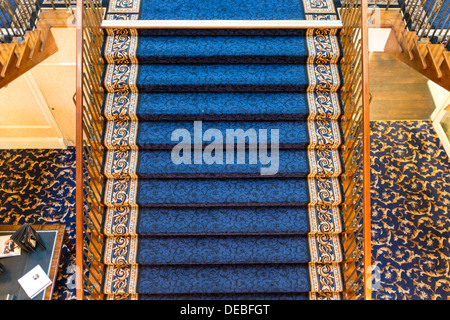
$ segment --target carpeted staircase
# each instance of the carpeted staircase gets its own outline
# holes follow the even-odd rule
[[[343,228],[340,207],[342,192],[339,177],[343,169],[339,148],[342,143],[340,124],[341,106],[339,92],[341,81],[339,65],[342,53],[337,29],[139,29],[110,29],[105,39],[103,50],[105,64],[102,82],[105,93],[103,111],[104,117],[103,144],[107,150],[103,163],[106,180],[103,199],[106,208],[103,229],[106,236],[103,257],[106,268],[103,289],[107,299],[339,299],[344,288],[341,265],[343,258],[340,234]],[[221,1],[221,8],[200,5],[218,1],[145,1],[128,4],[134,10],[121,10],[119,2],[111,1],[107,19],[304,19],[319,16],[336,19],[333,2],[324,2],[330,8],[318,10],[296,1],[261,1],[260,6],[250,7],[246,1]],[[232,133],[247,139],[244,145]]]

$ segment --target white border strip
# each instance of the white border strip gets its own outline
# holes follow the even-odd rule
[[[199,28],[265,28],[295,28],[299,29],[314,28],[343,28],[342,21],[338,20],[103,20],[102,24],[102,28],[125,28],[148,29],[186,28],[190,28],[194,29]]]

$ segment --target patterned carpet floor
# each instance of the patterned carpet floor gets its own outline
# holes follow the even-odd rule
[[[373,293],[376,300],[423,300],[446,299],[450,296],[450,245],[449,241],[450,231],[449,205],[450,201],[450,161],[430,121],[372,122],[371,144],[372,216],[372,251],[373,261],[377,266],[380,273],[380,288]]]
[[[373,262],[377,265],[380,276],[379,287],[374,291],[373,298],[377,300],[418,300],[447,299],[450,288],[449,262],[450,254],[450,220],[449,216],[450,192],[450,161],[429,121],[379,121],[371,123],[372,161],[372,228]],[[40,224],[65,223],[68,229],[69,236],[74,242],[75,222],[74,210],[75,202],[75,148],[64,150],[1,150],[0,155],[0,224],[21,224],[25,222]],[[59,300],[70,300],[75,299],[74,269],[75,257],[64,247],[58,279],[53,298]]]

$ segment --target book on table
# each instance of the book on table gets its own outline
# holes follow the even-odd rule
[[[35,267],[18,280],[19,283],[23,289],[30,299],[32,299],[51,284],[52,282],[46,273],[39,264]]]

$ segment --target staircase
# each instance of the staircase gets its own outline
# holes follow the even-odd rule
[[[24,31],[23,36],[16,36],[12,37],[10,42],[4,43],[0,43],[0,88],[4,87],[58,51],[57,45],[51,31],[51,27],[67,27],[70,20],[73,20],[73,14],[65,10],[60,10],[42,9],[39,13],[37,21],[33,29]]]
[[[104,221],[102,228],[105,236],[102,258],[106,268],[102,286],[106,299],[339,299],[344,289],[341,263],[344,259],[340,237],[343,227],[340,206],[343,199],[340,178],[343,168],[339,146],[343,144],[340,123],[342,111],[339,91],[341,87],[340,64],[342,54],[338,29],[207,29],[143,29],[109,28],[102,51],[105,63],[102,82],[104,92],[103,111],[104,125],[102,139],[106,151],[103,163],[105,182],[103,187]],[[249,2],[243,1],[161,1],[160,7],[153,1],[150,5],[144,0],[126,3],[110,1],[106,19],[177,20],[215,19],[265,20],[337,18],[333,2],[322,2],[319,9],[313,6],[318,2],[272,1]],[[221,6],[205,6],[217,2]]]
[[[391,33],[385,46],[384,51],[391,54],[395,58],[400,61],[413,68],[432,81],[450,91],[450,78],[448,75],[450,72],[450,42],[446,36],[450,36],[446,30],[450,29],[449,19],[434,18],[430,10],[434,5],[434,0],[424,1],[421,9],[414,9],[417,11],[413,16],[428,16],[428,19],[416,19],[414,24],[422,26],[419,30],[415,30],[409,17],[408,11],[402,7],[403,11],[399,10],[385,11],[382,10],[377,13],[381,21],[392,28]],[[441,2],[436,2],[438,16],[448,17],[446,11],[450,8],[448,0]],[[438,34],[446,35],[445,39],[439,41],[436,39]],[[426,22],[433,21],[438,26],[430,27]],[[435,29],[440,31],[435,33]],[[423,12],[419,14],[422,9]]]

